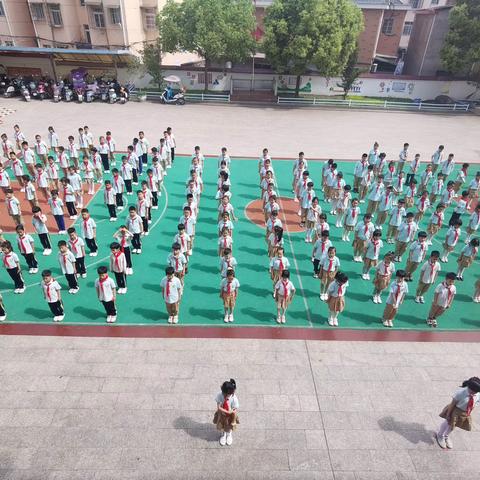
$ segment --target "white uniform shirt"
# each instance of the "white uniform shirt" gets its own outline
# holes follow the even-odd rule
[[[479,227],[480,223],[480,212],[474,211],[471,215],[469,219],[468,226],[468,228],[472,230],[473,231],[477,231]]]
[[[230,269],[235,270],[238,264],[236,259],[234,257],[230,257],[227,261],[223,256],[220,261],[220,272],[222,277],[225,278],[228,270]]]
[[[440,180],[438,179],[434,182],[433,182],[431,190],[431,193],[435,195],[440,195],[443,189],[444,184],[443,180]]]
[[[25,186],[25,196],[27,200],[34,200],[36,190],[34,185],[30,180]]]
[[[276,271],[278,271],[289,270],[290,266],[290,264],[289,260],[285,257],[280,257],[276,256],[271,259],[270,264],[270,268]]]
[[[430,206],[430,202],[428,198],[426,198],[420,197],[416,202],[416,206],[419,212],[426,212]]]
[[[116,273],[126,273],[127,267],[125,254],[119,250],[118,254],[111,253],[110,258],[110,270]]]
[[[37,171],[35,174],[37,185],[38,187],[43,188],[48,188],[49,186],[49,180],[47,172],[43,171]]]
[[[81,221],[81,230],[83,238],[88,239],[93,239],[94,237],[94,229],[96,229],[96,224],[94,220],[90,217],[84,221],[83,217],[80,221]]]
[[[69,239],[67,243],[68,243],[69,248],[75,258],[80,258],[84,257],[84,251],[85,243],[83,239],[81,237],[77,237],[75,240]]]
[[[416,233],[418,229],[418,226],[416,222],[412,221],[413,222],[403,222],[400,226],[398,231],[397,240],[406,243],[411,242],[415,237]]]
[[[189,217],[181,216],[179,220],[179,223],[184,225],[186,233],[190,236],[194,235],[195,229],[196,219],[191,216]]]
[[[381,248],[383,247],[383,241],[379,239],[380,240],[373,241],[373,239],[372,239],[368,242],[365,257],[371,260],[378,260]]]
[[[393,192],[385,191],[382,195],[380,199],[379,206],[378,205],[379,211],[383,212],[388,211],[392,208],[392,204],[394,196]]]
[[[401,225],[406,214],[406,209],[403,207],[399,207],[397,206],[392,209],[390,218],[389,225],[393,227],[397,227],[397,228]]]
[[[113,189],[115,194],[122,194],[124,191],[125,187],[125,183],[123,179],[120,175],[116,176],[112,176],[112,183]]]
[[[398,309],[404,298],[408,292],[408,284],[404,280],[401,284],[395,281],[390,285],[389,294],[387,298],[386,303],[393,306],[393,307]]]
[[[67,185],[63,185],[63,191],[64,201],[67,202],[71,203],[75,202],[75,197],[74,190],[71,184],[65,184]]]
[[[432,156],[431,159],[433,165],[439,165],[443,160],[443,151],[436,150]]]
[[[456,229],[455,227],[451,226],[448,230],[446,235],[446,239],[445,241],[448,246],[453,247],[457,244],[459,238],[461,233],[461,229],[460,228]]]
[[[44,234],[48,233],[47,220],[47,216],[44,214],[39,214],[39,216],[33,215],[32,218],[32,223],[35,230],[37,234]]]
[[[9,187],[10,185],[10,178],[8,173],[4,170],[0,172],[0,187]]]
[[[73,188],[75,192],[80,192],[82,189],[82,181],[81,176],[77,173],[75,173],[71,175],[69,174],[67,178],[69,179],[70,183],[70,184]]]
[[[447,176],[451,174],[455,166],[455,162],[452,158],[450,161],[447,158],[441,165],[440,169],[441,173],[442,173]]]
[[[75,257],[72,252],[68,251],[64,253],[59,252],[58,256],[58,260],[63,274],[74,274],[75,272]]]
[[[133,217],[128,216],[126,220],[126,225],[128,230],[133,234],[140,234],[143,230],[143,223],[141,218],[138,214]]]
[[[221,238],[220,236],[217,243],[219,248],[225,249],[226,248],[230,248],[231,250],[233,243],[233,239],[230,235],[224,236],[222,234]]]
[[[21,156],[26,165],[35,163],[35,156],[34,151],[30,148],[26,148],[28,149],[22,149],[21,154]]]
[[[239,404],[237,396],[234,394],[227,399],[229,406],[229,410],[238,410],[239,408]],[[222,392],[219,392],[215,398],[216,403],[222,405],[224,404],[225,400],[224,396]]]
[[[354,208],[353,207],[349,208],[346,213],[344,219],[345,225],[354,227],[358,222],[358,219],[360,215],[360,209],[358,206]]]
[[[181,281],[177,277],[173,276],[170,280],[165,276],[160,282],[160,286],[163,290],[163,297],[166,303],[171,304],[178,302],[182,294],[182,288]]]
[[[13,252],[6,254],[2,252],[2,260],[3,266],[7,269],[11,269],[16,268],[19,263],[19,259],[17,254]]]
[[[43,141],[35,141],[34,147],[37,154],[38,155],[45,155],[47,154],[49,149],[45,142]]]
[[[389,276],[391,277],[395,271],[395,266],[394,262],[389,262],[391,263],[387,265],[384,261],[382,261],[378,263],[376,267],[376,271],[378,275],[385,276]]]
[[[384,191],[384,185],[385,184],[376,182],[372,186],[370,190],[370,192],[367,198],[372,201],[379,201]]]
[[[98,278],[95,281],[95,286],[98,291],[98,297],[100,301],[109,302],[113,300],[114,296],[114,290],[117,288],[113,279],[108,277],[102,281]]]
[[[314,252],[313,257],[317,260],[322,261],[324,257],[328,254],[328,249],[332,246],[332,242],[328,239],[324,242],[319,238],[314,244],[313,250]]]
[[[23,167],[21,161],[17,158],[15,158],[11,163],[11,167],[13,172],[16,177],[21,177],[23,174]]]
[[[354,169],[354,176],[357,177],[363,178],[367,170],[368,165],[368,161],[361,161],[361,160],[356,162]]]
[[[470,395],[468,387],[463,387],[458,389],[453,396],[453,400],[455,401],[457,407],[462,410],[466,412],[470,399]],[[480,393],[475,393],[473,396],[473,404],[474,408],[480,401]]]
[[[328,252],[323,258],[320,263],[323,270],[327,272],[332,272],[336,270],[340,267],[340,261],[337,256],[332,257],[332,258],[328,256]]]
[[[168,255],[167,260],[167,266],[169,266],[173,267],[176,273],[179,272],[183,272],[185,266],[187,265],[187,261],[185,256],[182,252],[177,256],[176,256],[172,253]]]
[[[232,278],[232,282],[228,282],[228,278],[225,278],[221,280],[220,287],[222,292],[224,293],[237,294],[240,286],[240,284],[237,278]]]
[[[10,197],[12,198],[7,198],[6,197],[5,202],[7,205],[7,209],[9,214],[12,215],[19,215],[21,214],[21,210],[20,203],[16,197]]]
[[[434,283],[436,279],[438,274],[441,270],[441,264],[437,261],[433,263],[429,260],[423,264],[420,270],[420,281],[426,284],[430,284]]]
[[[65,168],[65,169],[69,167],[69,160],[65,152],[60,152],[57,154],[57,158],[59,162],[61,168]]]
[[[120,172],[123,179],[124,180],[132,180],[132,167],[129,163],[125,163],[121,165],[121,169]]]
[[[441,282],[435,289],[435,293],[437,296],[436,305],[445,308],[450,305],[452,300],[456,293],[456,289],[455,285],[448,286],[445,282]]]
[[[48,134],[50,146],[53,148],[59,146],[59,138],[57,133],[55,132],[49,132]]]
[[[181,249],[181,253],[183,253],[183,254],[188,251],[188,245],[190,241],[190,237],[189,235],[185,233],[181,235],[177,233],[174,238],[174,243],[178,243],[180,245]]]
[[[412,242],[410,246],[409,253],[409,259],[411,262],[420,263],[424,261],[427,253],[428,247],[427,243],[416,240],[416,241]]]
[[[461,252],[463,256],[467,257],[471,257],[475,258],[478,252],[478,247],[474,247],[469,244],[467,244],[462,250]]]
[[[78,158],[78,146],[74,143],[69,143],[68,147],[67,148],[68,154],[70,159],[74,158]]]
[[[372,222],[365,223],[364,221],[360,221],[356,226],[354,231],[356,232],[358,238],[363,241],[368,240],[370,239],[372,235],[375,228]]]
[[[276,283],[275,288],[275,290],[278,295],[284,297],[284,298],[289,297],[294,294],[296,290],[293,284],[290,280],[285,281],[281,279]]]
[[[327,290],[327,294],[332,297],[341,297],[345,296],[346,289],[349,285],[348,281],[341,285],[336,281],[333,281],[329,286]]]
[[[34,241],[30,234],[25,234],[21,238],[18,234],[17,237],[17,243],[19,250],[21,254],[28,254],[33,253],[33,249]]]
[[[51,209],[53,215],[63,215],[63,203],[61,199],[57,197],[56,199],[50,198],[48,199],[48,203]]]
[[[60,295],[59,293],[61,289],[60,285],[57,281],[52,279],[50,282],[46,283],[43,281],[41,282],[41,286],[44,296],[48,303],[57,303],[60,299]]]

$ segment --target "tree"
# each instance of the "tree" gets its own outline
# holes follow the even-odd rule
[[[363,17],[360,9],[350,0],[274,0],[272,4],[267,10],[265,21],[265,32],[263,46],[267,57],[277,73],[296,75],[295,96],[299,95],[301,75],[305,73],[309,67],[313,67],[326,77],[340,75],[351,54],[355,50],[358,37],[363,27]]]
[[[479,0],[458,0],[456,5],[452,9],[449,16],[449,30],[446,36],[444,45],[441,52],[441,59],[446,69],[451,73],[468,75],[470,79],[476,83],[477,87],[480,86],[480,6]]]
[[[337,84],[337,86],[342,88],[344,92],[343,97],[345,100],[349,91],[356,80],[362,72],[362,69],[356,67],[358,60],[358,47],[352,51],[349,57],[347,62],[343,70],[342,77],[342,82]]]
[[[167,0],[166,4],[160,13],[158,20],[159,28],[163,51],[167,52],[186,51],[195,52],[204,59],[205,91],[208,91],[208,74],[209,66],[213,63],[222,63],[227,61],[238,62],[245,62],[255,50],[255,41],[252,33],[255,27],[255,19],[251,0],[185,0],[179,4],[172,0]]]
[[[128,69],[133,73],[143,72],[142,77],[146,74],[149,74],[152,78],[153,83],[160,88],[161,88],[163,81],[163,77],[161,61],[161,42],[159,38],[153,42],[155,43],[144,42],[143,49],[139,51],[140,56],[136,57],[132,60]]]

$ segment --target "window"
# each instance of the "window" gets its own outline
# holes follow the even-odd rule
[[[418,8],[422,8],[423,4],[423,0],[411,0],[411,2],[412,8],[416,9]]]
[[[30,3],[30,8],[33,20],[36,21],[45,21],[45,13],[43,4],[39,3]]]
[[[85,0],[80,0],[80,6],[83,6],[81,7],[85,6]]]
[[[431,6],[435,6],[439,4],[439,0],[431,0]]]
[[[50,44],[44,43],[43,46],[43,48],[51,48],[51,45]]]
[[[91,38],[89,25],[85,24],[83,26],[86,42],[86,43],[90,44],[92,43]]]
[[[5,41],[5,46],[14,46],[14,42],[12,41]]]
[[[382,29],[382,33],[386,35],[391,35],[393,31],[394,18],[385,18],[383,24]]]
[[[112,24],[117,25],[122,23],[121,10],[119,7],[114,7],[116,8],[109,8],[110,20]]]
[[[105,28],[105,21],[104,12],[102,7],[95,7],[93,8],[92,9],[92,17],[94,25],[97,28]]]
[[[145,10],[144,17],[144,25],[146,30],[151,30],[156,29],[156,11],[153,9],[148,9],[150,10]]]
[[[404,25],[403,31],[403,35],[407,35],[408,36],[411,34],[413,26],[413,22],[406,21]]]
[[[63,24],[60,6],[59,4],[48,4],[49,9],[50,13],[51,22],[53,26],[62,26]]]
[[[3,1],[0,1],[0,16],[5,16],[5,10],[3,5]]]

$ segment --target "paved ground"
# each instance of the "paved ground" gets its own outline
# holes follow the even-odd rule
[[[207,105],[191,104],[183,107],[153,103],[130,103],[126,105],[59,103],[33,101],[29,103],[15,99],[0,99],[0,106],[16,110],[2,119],[4,123],[0,129],[11,135],[13,123],[19,123],[30,139],[35,133],[41,132],[46,136],[46,127],[52,123],[63,140],[79,127],[88,124],[95,135],[103,134],[107,128],[111,129],[118,143],[124,150],[138,130],[143,129],[151,141],[157,141],[166,126],[172,126],[177,136],[180,153],[191,153],[194,145],[201,145],[205,153],[217,154],[222,146],[227,146],[233,156],[257,156],[264,145],[269,147],[273,156],[296,156],[299,150],[305,150],[307,158],[356,159],[363,151],[368,151],[376,139],[383,150],[396,159],[405,140],[411,144],[413,152],[417,152],[427,159],[441,142],[445,144],[447,151],[456,153],[458,161],[480,162],[480,148],[476,139],[480,128],[480,117],[472,115],[457,115],[397,112],[355,111],[297,108],[288,108],[223,105]]]
[[[246,340],[124,339],[2,336],[0,342],[0,478],[22,480],[190,479],[355,480],[457,480],[480,478],[480,432],[454,432],[454,451],[441,451],[433,442],[433,431],[440,421],[437,415],[461,380],[475,372],[471,367],[480,365],[480,345],[472,344],[367,343]],[[220,447],[211,421],[218,384],[232,376],[237,379],[241,424],[234,437],[234,447]]]

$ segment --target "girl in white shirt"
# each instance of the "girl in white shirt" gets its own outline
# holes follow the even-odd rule
[[[231,446],[233,442],[232,430],[235,430],[238,423],[239,423],[237,414],[239,406],[239,403],[235,393],[236,389],[236,383],[234,379],[230,379],[230,381],[225,381],[221,387],[221,392],[218,393],[215,399],[217,407],[213,421],[219,431],[223,432],[219,440],[221,446]]]
[[[340,261],[336,255],[336,250],[334,246],[329,247],[326,255],[322,259],[320,263],[321,268],[320,271],[321,286],[320,289],[320,300],[326,301],[328,298],[327,290],[335,278],[340,266]]]
[[[290,280],[290,272],[287,270],[283,270],[282,274],[280,279],[275,286],[275,298],[277,306],[277,324],[286,323],[286,312],[288,308],[294,297],[296,290],[293,284]]]
[[[348,276],[342,272],[337,272],[335,277],[335,281],[330,284],[327,291],[327,301],[329,309],[329,315],[328,324],[331,326],[338,326],[338,314],[344,311],[345,305],[345,292],[348,285]]]
[[[107,323],[113,323],[117,320],[116,297],[116,286],[114,281],[108,275],[108,270],[106,266],[99,266],[97,272],[99,277],[95,281],[95,287],[98,299],[103,305],[107,314],[107,318],[106,319]]]
[[[452,304],[456,291],[454,283],[456,279],[456,274],[453,272],[448,272],[445,277],[445,280],[436,287],[430,310],[427,319],[427,324],[433,327],[437,327],[437,320]]]
[[[466,268],[469,268],[473,263],[477,255],[479,248],[480,242],[478,238],[473,238],[462,250],[460,255],[457,261],[458,263],[457,280],[463,281],[463,274]]]
[[[386,305],[383,314],[383,325],[386,327],[393,327],[393,321],[398,311],[399,307],[403,302],[408,291],[408,285],[405,281],[406,273],[404,270],[398,270],[396,274],[396,281],[391,283],[389,294],[386,301]]]
[[[53,127],[49,125],[48,130],[48,136],[50,147],[51,149],[55,151],[55,153],[58,153],[59,142],[59,138],[57,133],[55,132]]]
[[[235,273],[233,269],[231,269],[226,271],[226,277],[221,280],[220,289],[220,297],[223,301],[224,311],[224,322],[226,323],[235,321],[233,315],[240,285],[239,281],[235,277]]]

